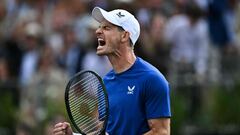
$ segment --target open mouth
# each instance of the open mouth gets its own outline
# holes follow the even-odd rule
[[[101,46],[104,46],[106,44],[105,40],[99,38],[98,40],[98,44]]]

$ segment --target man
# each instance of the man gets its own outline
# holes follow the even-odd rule
[[[95,7],[92,12],[92,16],[100,23],[100,27],[95,31],[98,39],[97,55],[106,55],[111,63],[113,68],[104,78],[104,82],[108,93],[109,103],[109,117],[106,132],[110,135],[170,135],[170,116],[171,118],[170,105],[169,88],[168,83],[162,74],[154,67],[142,59],[135,56],[133,48],[140,34],[140,27],[138,22],[132,14],[124,10],[115,10],[108,12],[98,7]],[[54,135],[58,135],[65,134],[72,135],[72,130],[69,125],[69,123],[64,122],[56,124],[53,131]]]

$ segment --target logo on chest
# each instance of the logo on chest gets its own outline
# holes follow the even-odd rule
[[[127,94],[130,95],[134,94],[135,85],[131,87],[129,85],[128,88]]]

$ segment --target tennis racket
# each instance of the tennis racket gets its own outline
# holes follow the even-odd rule
[[[73,77],[71,78],[66,87],[65,94],[65,102],[68,115],[73,125],[77,131],[83,135],[100,135],[105,134],[105,130],[108,118],[108,98],[105,86],[100,76],[96,73],[92,71],[86,70],[88,71],[82,71],[78,73]]]

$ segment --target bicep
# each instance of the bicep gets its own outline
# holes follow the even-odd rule
[[[153,78],[149,78],[148,86],[147,86],[145,94],[145,107],[147,119],[163,118],[167,117],[171,117],[170,104],[170,97],[169,86],[168,82],[164,79],[159,77],[151,77]]]
[[[148,124],[150,128],[150,131],[143,135],[170,135],[170,118],[158,118],[156,119],[150,119],[148,120]]]

